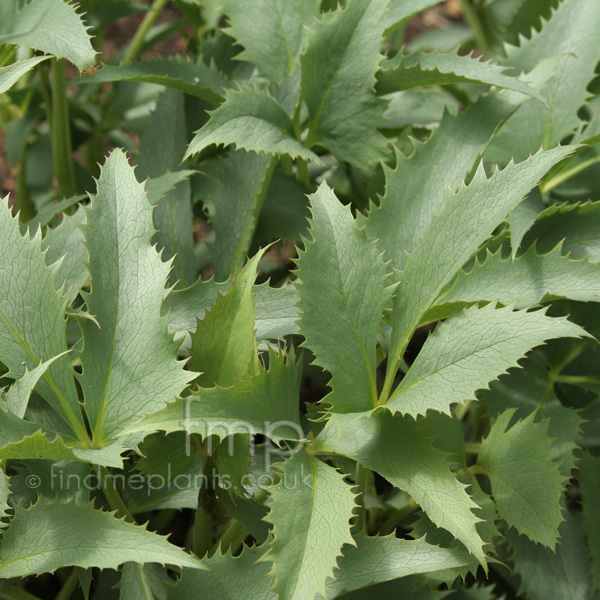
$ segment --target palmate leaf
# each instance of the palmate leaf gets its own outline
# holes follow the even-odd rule
[[[414,416],[425,415],[430,408],[451,415],[450,406],[474,398],[476,390],[484,387],[511,367],[531,349],[549,339],[561,337],[579,337],[588,335],[581,327],[565,319],[547,317],[544,310],[534,312],[516,311],[510,307],[498,308],[492,304],[480,309],[475,306],[457,314],[439,325],[429,337],[405,376],[385,406],[391,411]]]
[[[272,580],[268,575],[269,565],[258,561],[268,547],[263,544],[260,548],[244,546],[240,555],[235,557],[228,553],[223,555],[219,550],[212,556],[203,560],[210,571],[184,569],[181,578],[173,590],[169,592],[169,600],[245,600],[249,598],[255,598],[263,600],[277,600],[277,594],[269,590]]]
[[[530,189],[534,187],[544,173],[572,151],[572,147],[559,147],[546,152],[542,150],[520,164],[511,163],[503,171],[497,171],[488,179],[482,166],[477,170],[471,183],[467,186],[462,186],[456,194],[449,194],[438,213],[434,215],[428,229],[407,261],[394,300],[392,319],[393,325],[390,354],[394,365],[403,353],[410,337],[424,314],[431,306],[443,288],[476,250],[491,234]],[[449,231],[453,232],[451,239],[445,233]]]
[[[172,401],[195,375],[183,370],[183,363],[177,360],[178,345],[167,332],[166,318],[160,318],[161,304],[168,291],[164,287],[170,264],[163,262],[150,241],[153,235],[152,212],[142,185],[138,183],[124,153],[115,149],[106,161],[98,181],[98,192],[85,212],[87,221],[82,227],[89,255],[88,269],[91,277],[91,293],[83,293],[89,313],[94,315],[99,325],[89,320],[82,320],[84,346],[81,355],[83,374],[80,379],[85,399],[85,406],[96,443],[104,442],[126,426]]]
[[[480,83],[508,89],[533,97],[545,104],[547,99],[521,79],[503,73],[508,67],[498,65],[490,61],[486,62],[471,55],[466,56],[458,55],[458,48],[451,52],[445,53],[437,51],[427,53],[419,49],[411,54],[399,53],[392,59],[383,62],[377,76],[376,91],[380,94],[387,94],[411,88],[432,85],[443,85],[465,83]]]
[[[558,528],[563,519],[561,512],[560,500],[566,477],[559,472],[558,463],[551,460],[552,440],[547,436],[548,422],[535,423],[533,414],[507,429],[516,409],[508,409],[497,418],[488,435],[483,441],[481,451],[478,457],[478,465],[484,468],[491,481],[492,493],[494,497],[499,515],[506,521],[509,526],[513,526],[521,533],[526,535],[533,541],[554,548],[559,536]]]
[[[481,564],[485,566],[485,560],[482,548],[483,543],[475,527],[480,520],[472,511],[478,507],[465,492],[465,486],[459,482],[449,468],[446,454],[432,446],[431,440],[423,436],[415,422],[385,411],[369,415],[332,415],[325,428],[315,441],[317,449],[349,457],[380,474],[394,486],[407,492],[425,511],[433,522],[448,531],[463,543]]]
[[[3,291],[0,303],[0,359],[10,370],[9,377],[18,378],[24,374],[26,369],[32,370],[42,362],[62,354],[66,351],[66,325],[64,313],[68,300],[61,290],[56,290],[55,283],[60,266],[58,262],[47,268],[41,245],[41,229],[32,240],[28,234],[21,236],[17,217],[13,217],[6,199],[0,203],[0,244],[2,259],[0,266],[0,287]],[[38,391],[77,433],[86,436],[69,358],[64,354],[50,366],[37,386]]]
[[[355,538],[356,546],[345,546],[337,569],[334,573],[334,580],[327,584],[327,599],[335,598],[343,593],[360,589],[382,582],[419,573],[437,572],[467,566],[477,568],[478,561],[464,549],[457,548],[443,548],[429,543],[423,538],[415,540],[398,539],[394,534],[386,537],[370,537],[360,534]]]
[[[248,87],[244,87],[237,90],[227,90],[224,103],[211,114],[209,122],[198,131],[190,144],[183,159],[200,152],[211,144],[223,145],[235,144],[238,149],[271,154],[288,154],[293,158],[299,157],[319,162],[318,157],[296,139],[291,119],[277,100],[266,92]]]
[[[232,152],[225,158],[218,158],[202,163],[202,176],[195,190],[208,212],[215,236],[214,242],[208,243],[212,253],[212,262],[216,280],[222,281],[228,278],[236,268],[241,267],[246,257],[277,160],[269,155],[237,150]]]
[[[157,84],[172,88],[215,104],[222,102],[225,89],[230,85],[226,78],[221,75],[214,65],[208,66],[199,58],[195,60],[184,58],[178,56],[174,58],[161,57],[153,60],[135,62],[131,64],[117,65],[103,65],[92,74],[71,80],[73,84],[81,84],[123,81],[134,81]]]
[[[168,542],[165,538],[140,527],[115,518],[113,514],[94,509],[92,505],[78,505],[74,503],[47,503],[39,501],[28,509],[18,505],[8,527],[4,532],[0,552],[0,578],[11,578],[51,572],[63,566],[114,568],[127,561],[142,563],[153,562],[197,569],[206,567],[196,558]]]
[[[301,56],[301,95],[308,108],[310,118],[309,143],[318,143],[325,146],[338,158],[366,170],[378,160],[387,156],[385,139],[376,129],[382,123],[386,102],[374,94],[375,75],[382,57],[380,51],[384,26],[383,21],[387,0],[350,0],[345,7],[322,15],[307,35],[306,50]]]
[[[273,562],[270,574],[276,579],[271,589],[281,598],[292,600],[302,600],[313,597],[318,593],[325,594],[325,581],[331,575],[344,544],[354,544],[349,523],[355,506],[354,495],[340,473],[314,456],[301,449],[277,467],[281,476],[280,483],[272,490],[270,512],[265,518],[274,525],[273,532],[274,538],[270,543],[270,549],[260,560]]]
[[[202,389],[186,398],[177,400],[160,411],[149,415],[126,429],[122,435],[163,431],[168,433],[184,430],[188,433],[197,433],[204,437],[215,435],[222,439],[233,434],[260,433],[276,442],[287,439],[292,440],[302,439],[299,410],[299,393],[301,366],[292,355],[287,359],[272,352],[269,355],[269,369],[261,367],[258,374],[236,381],[232,387],[214,387]]]
[[[3,1],[0,10],[0,44],[14,44],[24,46],[54,55],[58,58],[66,58],[77,66],[81,72],[94,66],[96,53],[91,44],[89,35],[80,15],[76,11],[76,5],[63,0],[30,0],[21,6],[18,2]]]
[[[597,500],[600,494],[600,459],[588,452],[584,452],[579,463],[579,485],[582,497],[581,502],[586,521],[588,544],[592,561],[592,576],[594,589],[600,589],[600,516],[597,509]]]
[[[30,59],[22,60],[16,62],[10,65],[4,67],[0,67],[0,94],[5,92],[13,86],[21,77],[39,63],[51,57],[47,56],[39,56]]]
[[[514,304],[518,307],[527,307],[539,304],[547,296],[563,297],[581,301],[600,301],[600,263],[591,263],[585,258],[574,260],[562,254],[562,243],[546,254],[537,254],[535,246],[531,246],[527,252],[513,261],[509,258],[503,259],[501,247],[495,254],[489,253],[481,263],[477,258],[469,272],[461,271],[449,292],[443,296],[443,302],[499,301],[506,305]]]
[[[305,26],[310,25],[319,14],[320,5],[318,0],[306,0],[299,2],[292,0],[251,0],[241,4],[235,0],[224,0],[223,9],[229,20],[229,27],[224,31],[236,40],[244,49],[236,58],[250,62],[258,66],[264,75],[273,82],[280,83],[284,77],[293,73],[303,41]],[[248,28],[248,22],[254,25]]]
[[[247,262],[245,267],[234,275],[231,287],[224,295],[218,294],[215,303],[205,314],[202,320],[197,322],[196,331],[191,335],[190,364],[192,369],[202,373],[197,381],[204,387],[210,387],[214,385],[228,386],[248,373],[254,374],[258,365],[258,355],[256,345],[254,323],[255,310],[252,292],[257,274],[258,265],[264,253],[264,249]]]
[[[332,391],[325,400],[337,412],[361,411],[372,408],[377,398],[375,363],[376,340],[384,307],[391,294],[391,288],[386,288],[386,267],[375,245],[367,240],[365,233],[359,229],[351,214],[350,209],[339,202],[330,188],[323,183],[314,195],[310,196],[312,216],[310,223],[311,241],[305,241],[305,250],[299,252],[298,264],[300,323],[300,333],[306,338],[305,345],[315,353],[315,363],[329,371],[333,377],[330,384]]]
[[[369,238],[376,240],[393,267],[400,270],[404,268],[408,253],[413,251],[422,235],[427,231],[433,216],[440,208],[448,189],[456,190],[474,167],[498,128],[528,98],[522,94],[506,90],[494,91],[480,98],[454,117],[445,113],[439,126],[424,144],[417,143],[410,159],[397,151],[397,164],[394,171],[385,165],[386,190],[379,206],[371,203],[368,218],[358,217],[360,223],[365,224]],[[557,61],[542,62],[528,77],[536,89],[540,88],[554,70]]]

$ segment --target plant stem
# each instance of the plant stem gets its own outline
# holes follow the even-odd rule
[[[355,481],[356,485],[358,488],[357,500],[358,504],[358,513],[353,528],[355,534],[365,529],[367,521],[367,510],[365,504],[365,497],[370,481],[370,473],[368,469],[359,463],[356,464]]]
[[[147,34],[168,2],[168,0],[154,0],[153,4],[145,15],[132,40],[127,48],[123,57],[123,63],[137,59],[142,50],[145,40]]]
[[[405,507],[395,510],[389,514],[379,529],[379,535],[387,535],[393,532],[399,522],[416,511],[420,506],[411,498],[409,498],[409,503]]]
[[[540,190],[542,194],[550,192],[553,189],[586,169],[596,163],[600,163],[600,155],[593,158],[589,159],[574,166],[569,169],[565,169],[561,171],[556,175],[544,183],[540,184]]]
[[[478,454],[481,450],[481,443],[475,442],[465,442],[464,444],[465,452],[468,454]]]
[[[196,511],[196,513],[193,527],[192,544],[192,549],[195,555],[200,558],[209,552],[213,544],[213,522],[212,515],[200,503]]]
[[[566,383],[575,385],[580,384],[589,384],[600,385],[600,377],[596,376],[586,376],[564,375],[557,375],[553,378],[555,383]]]
[[[104,494],[112,509],[116,511],[118,516],[132,523],[136,523],[115,486],[115,482],[105,466],[99,467],[100,484]]]
[[[54,600],[68,600],[78,586],[79,580],[77,571],[74,567],[69,576],[65,581],[61,589]]]
[[[54,172],[56,176],[60,195],[65,199],[76,195],[76,189],[69,117],[69,111],[66,90],[65,61],[53,59],[51,75],[52,101],[50,129],[54,168]]]

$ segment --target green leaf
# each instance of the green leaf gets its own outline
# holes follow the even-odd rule
[[[546,252],[563,242],[563,247],[575,260],[587,257],[594,262],[600,261],[600,202],[589,202],[582,204],[566,204],[549,206],[541,215],[524,237],[523,246],[527,247],[535,242],[539,251]]]
[[[418,50],[411,54],[406,54],[401,51],[393,59],[384,61],[377,75],[377,84],[376,89],[379,94],[387,94],[406,89],[431,85],[442,85],[468,83],[480,83],[508,89],[533,97],[544,104],[546,101],[545,97],[522,80],[505,74],[507,67],[498,65],[490,61],[485,62],[471,55],[459,55],[457,47],[453,52],[443,53],[439,51],[429,52]]]
[[[121,568],[121,576],[118,585],[121,600],[166,600],[167,594],[166,585],[173,585],[173,583],[163,566],[151,563],[142,565],[134,562],[126,562]]]
[[[76,84],[89,84],[122,81],[133,81],[157,84],[174,89],[218,105],[223,101],[224,91],[230,84],[213,65],[207,66],[200,58],[193,60],[178,56],[173,58],[160,57],[156,59],[121,65],[103,65],[92,74],[73,79],[71,83]]]
[[[11,506],[8,503],[8,499],[10,495],[10,478],[7,476],[2,468],[0,468],[0,519],[6,517]],[[3,524],[0,524],[0,527],[3,527]]]
[[[385,35],[387,35],[394,29],[408,19],[414,16],[420,12],[434,5],[438,4],[441,0],[390,0],[388,10],[385,16],[385,27],[386,25]]]
[[[547,295],[568,298],[581,301],[600,301],[600,263],[590,263],[587,258],[573,260],[561,254],[562,243],[547,254],[537,254],[535,246],[531,246],[526,253],[514,260],[502,258],[502,247],[494,254],[488,252],[482,263],[477,259],[469,272],[461,271],[449,292],[443,296],[443,302],[499,301],[506,305],[513,304],[521,308],[540,304]]]
[[[21,236],[17,218],[13,217],[5,199],[0,206],[0,246],[3,259],[0,265],[0,288],[3,292],[0,302],[0,359],[10,370],[10,377],[19,378],[24,374],[26,369],[32,370],[42,362],[62,354],[66,351],[66,325],[64,316],[67,300],[61,289],[56,291],[55,283],[60,267],[58,262],[47,268],[41,245],[41,229],[32,240],[28,234]],[[55,361],[45,373],[42,380],[38,385],[38,391],[77,433],[87,437],[81,416],[81,412],[69,359],[66,355]]]
[[[287,359],[270,351],[268,369],[262,367],[256,376],[243,378],[227,388],[217,386],[200,390],[184,399],[180,399],[155,413],[130,426],[122,435],[160,431],[171,432],[184,430],[188,433],[197,433],[205,437],[215,435],[222,439],[230,435],[244,433],[260,433],[277,442],[286,439],[296,440],[302,437],[299,412],[299,392],[301,369],[292,355]]]
[[[458,568],[466,566],[477,567],[477,560],[463,548],[443,548],[426,542],[424,538],[413,540],[397,539],[394,534],[386,537],[369,537],[361,534],[356,537],[356,547],[346,546],[339,562],[338,570],[334,572],[335,579],[327,584],[327,598],[334,598],[343,593],[367,587],[382,582],[419,573],[426,573]]]
[[[4,396],[4,400],[8,409],[14,414],[20,418],[24,418],[26,411],[30,396],[41,377],[43,376],[51,364],[63,355],[59,355],[42,363],[31,370],[26,370],[24,374],[19,379],[14,382]]]
[[[161,94],[154,112],[141,139],[136,175],[139,179],[164,177],[167,172],[179,169],[182,157],[186,150],[187,138],[184,98],[183,93],[168,89]],[[182,287],[190,285],[196,281],[191,196],[191,187],[189,181],[185,180],[179,183],[159,200],[153,212],[154,225],[158,231],[153,240],[163,252],[163,258],[173,260],[173,269],[169,277],[172,283],[179,281]],[[153,204],[149,194],[148,200]]]
[[[519,0],[518,5],[514,11],[506,25],[502,30],[502,37],[508,44],[517,45],[521,35],[530,38],[532,28],[534,28],[539,31],[541,26],[541,19],[549,20],[553,10],[560,2],[560,0]]]
[[[584,452],[579,463],[579,487],[581,494],[581,502],[586,521],[588,544],[592,561],[592,571],[593,585],[595,590],[600,589],[600,517],[597,507],[597,501],[600,496],[600,459],[591,455],[589,452]]]
[[[27,3],[3,2],[4,6],[0,8],[0,44],[11,44],[20,45],[54,55],[58,58],[66,58],[81,71],[91,68],[95,63],[96,53],[91,45],[90,38],[80,16],[76,11],[76,6],[62,0],[31,0]]]
[[[166,539],[141,527],[119,520],[109,513],[94,509],[91,504],[85,505],[54,503],[49,504],[40,501],[27,510],[18,505],[8,528],[4,531],[0,553],[0,578],[11,578],[51,572],[64,566],[115,568],[127,561],[142,563],[153,562],[197,569],[206,568],[199,560],[166,541]]]
[[[514,260],[520,247],[524,236],[534,223],[540,213],[544,211],[545,207],[539,188],[536,188],[532,193],[516,206],[510,214],[507,219],[510,228],[511,246],[511,255]]]
[[[565,478],[559,471],[558,463],[551,460],[552,440],[547,436],[548,422],[535,423],[533,414],[507,429],[516,409],[508,409],[498,417],[484,441],[478,459],[478,465],[484,467],[491,480],[492,493],[496,502],[499,515],[510,525],[533,540],[553,549],[558,539],[558,528],[563,519],[560,504]]]
[[[408,259],[395,296],[392,317],[393,325],[390,354],[394,366],[401,357],[412,334],[424,314],[431,306],[443,288],[478,248],[491,234],[530,189],[534,187],[544,173],[572,151],[572,147],[560,147],[546,152],[541,150],[526,161],[518,164],[511,163],[503,171],[497,171],[488,179],[482,166],[477,170],[471,183],[467,186],[462,186],[456,194],[449,194],[438,212],[433,216],[431,224]],[[448,238],[447,231],[453,232],[452,238]]]
[[[514,571],[521,579],[520,594],[524,594],[532,600],[589,600],[593,598],[591,580],[589,573],[590,564],[584,537],[574,516],[567,512],[566,519],[560,526],[560,542],[554,551],[534,543],[523,536],[518,536],[513,530],[508,533],[508,540],[513,550]]]
[[[476,390],[486,387],[491,380],[496,378],[511,367],[531,349],[549,339],[561,337],[577,337],[589,335],[582,328],[566,319],[546,317],[545,310],[531,312],[514,310],[510,307],[497,309],[493,303],[480,309],[475,306],[458,313],[439,325],[429,337],[405,376],[385,406],[391,411],[414,416],[425,415],[428,410],[436,410],[451,415],[450,406],[474,398]]]
[[[299,53],[303,42],[305,26],[310,25],[319,14],[320,0],[304,0],[300,2],[293,0],[251,0],[241,4],[235,0],[224,0],[223,9],[229,20],[229,27],[224,31],[245,48],[236,58],[255,64],[267,78],[274,82],[279,83],[294,72]],[[247,26],[252,23],[252,27]]]
[[[265,196],[267,192],[276,162],[274,157],[237,150],[232,152],[225,158],[217,158],[202,164],[202,172],[204,176],[200,180],[195,192],[208,210],[209,217],[215,234],[215,241],[208,243],[212,253],[212,261],[216,280],[222,281],[228,278],[245,261]]]
[[[235,144],[238,149],[271,154],[289,154],[292,158],[299,157],[320,162],[317,156],[298,141],[295,136],[291,119],[280,104],[265,91],[246,87],[227,91],[224,103],[211,114],[209,122],[196,133],[187,150],[184,159],[201,151],[211,144],[224,145]]]
[[[98,191],[86,213],[87,223],[82,227],[89,255],[88,269],[91,277],[91,293],[82,293],[89,312],[95,316],[100,327],[92,321],[82,319],[84,346],[80,356],[83,369],[81,381],[85,399],[85,408],[89,418],[95,441],[99,443],[109,439],[129,424],[158,409],[174,399],[195,375],[183,370],[183,363],[177,360],[178,345],[167,332],[167,318],[160,318],[161,304],[168,291],[164,287],[170,264],[163,262],[150,241],[153,235],[152,212],[142,185],[138,183],[124,153],[115,149],[106,161],[98,181]]]
[[[360,230],[351,215],[350,208],[342,205],[328,186],[323,183],[314,195],[310,196],[312,216],[310,224],[311,241],[305,240],[305,251],[299,251],[297,275],[300,281],[297,287],[300,299],[300,332],[306,339],[305,344],[316,356],[315,363],[329,371],[333,377],[330,383],[333,392],[324,400],[332,405],[334,411],[344,412],[369,410],[377,400],[376,372],[376,340],[384,308],[391,294],[391,288],[386,288],[386,267],[376,246],[368,241],[364,231]]]
[[[406,492],[425,510],[432,521],[452,534],[463,543],[484,567],[486,563],[482,547],[482,541],[475,527],[480,520],[471,512],[478,507],[466,493],[464,485],[458,481],[450,470],[447,455],[434,447],[429,439],[424,437],[414,421],[391,415],[388,411],[368,415],[332,415],[325,428],[314,442],[318,450],[342,455],[353,459],[381,475],[393,485]]]
[[[202,373],[198,380],[203,387],[210,387],[215,384],[221,386],[228,386],[248,373],[253,373],[258,363],[254,324],[255,307],[252,292],[257,273],[258,265],[264,253],[264,248],[250,260],[243,269],[234,275],[231,288],[223,295],[218,294],[215,303],[205,314],[202,320],[197,322],[197,329],[191,336],[190,365],[192,369]]]
[[[19,61],[4,67],[0,67],[0,93],[3,93],[7,91],[26,73],[41,62],[51,57],[47,56],[39,56],[33,58]]]
[[[268,575],[269,566],[256,560],[265,553],[266,545],[257,548],[244,546],[242,552],[239,556],[233,557],[228,553],[224,555],[219,551],[209,558],[202,560],[210,571],[184,569],[180,580],[173,590],[169,592],[169,600],[245,600],[249,598],[258,598],[266,600],[276,600],[277,595],[269,590],[272,580]]]
[[[184,181],[197,172],[192,170],[177,170],[173,171],[167,171],[157,177],[149,178],[145,181],[145,187],[148,199],[151,206],[155,206],[163,198],[180,183]]]
[[[349,0],[344,7],[322,15],[307,35],[306,49],[301,58],[301,95],[308,108],[310,123],[307,145],[318,143],[325,146],[340,160],[349,162],[361,169],[367,169],[378,160],[387,157],[385,138],[377,132],[377,128],[383,121],[386,102],[374,95],[375,75],[382,57],[380,51],[384,26],[383,19],[388,0]]]
[[[377,241],[393,268],[404,269],[408,253],[413,252],[421,237],[428,229],[434,214],[439,211],[448,188],[456,191],[474,167],[498,128],[527,98],[522,94],[504,90],[499,92],[494,91],[480,98],[454,117],[446,112],[439,125],[425,143],[416,143],[413,154],[408,158],[397,151],[395,169],[384,166],[386,190],[379,206],[371,204],[367,220],[359,215],[359,222],[365,223],[369,238]],[[555,63],[547,60],[528,76],[537,90],[551,74]]]
[[[313,598],[318,593],[325,594],[325,581],[331,575],[344,544],[353,544],[349,523],[355,506],[354,495],[340,473],[314,456],[301,449],[276,467],[282,476],[280,482],[272,491],[271,510],[266,519],[274,525],[270,549],[260,560],[274,563],[270,575],[276,579],[271,589],[278,593],[279,597],[291,600]]]

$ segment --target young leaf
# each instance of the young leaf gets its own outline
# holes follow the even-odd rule
[[[203,176],[196,189],[197,194],[207,208],[215,236],[215,241],[209,244],[213,258],[212,262],[216,280],[222,281],[228,278],[237,268],[242,266],[248,252],[276,162],[275,157],[237,150],[232,152],[225,158],[218,158],[201,164]]]
[[[491,480],[492,493],[496,502],[499,515],[506,521],[509,526],[513,526],[521,533],[526,535],[533,541],[554,548],[558,538],[558,528],[563,519],[561,513],[560,500],[566,477],[560,474],[557,463],[551,460],[551,452],[552,440],[547,437],[548,422],[535,423],[532,415],[507,429],[516,409],[509,409],[500,415],[482,444],[482,448],[478,458],[478,465],[484,467]]]
[[[387,94],[406,89],[431,85],[442,85],[466,83],[480,83],[508,89],[533,97],[544,104],[546,101],[545,97],[522,80],[502,73],[507,70],[507,66],[500,66],[490,61],[486,62],[471,55],[466,56],[458,55],[458,48],[451,52],[445,53],[438,51],[428,53],[420,50],[407,54],[401,51],[393,59],[385,61],[377,75],[377,82],[376,91],[380,94]]]
[[[209,122],[196,133],[187,150],[184,159],[201,151],[211,144],[224,145],[235,144],[237,148],[269,154],[288,154],[293,158],[298,157],[319,162],[318,157],[295,138],[292,121],[281,105],[268,92],[246,87],[227,91],[224,103],[212,113]]]
[[[20,45],[51,54],[59,58],[66,58],[81,71],[91,68],[95,63],[96,53],[91,45],[90,38],[80,16],[76,11],[76,6],[64,0],[31,0],[26,3],[4,2],[0,10],[0,44],[11,44]]]
[[[414,416],[424,415],[430,409],[450,414],[450,405],[474,398],[476,390],[484,387],[511,367],[531,349],[549,339],[560,337],[577,337],[589,335],[581,327],[565,319],[547,317],[544,310],[534,312],[516,311],[510,307],[498,308],[491,304],[483,308],[472,307],[439,324],[429,337],[405,376],[385,407],[391,411]]]
[[[505,304],[514,304],[518,307],[527,307],[538,304],[548,295],[568,298],[581,301],[600,301],[600,263],[591,263],[585,258],[573,260],[561,253],[562,243],[546,254],[537,254],[535,246],[531,246],[526,253],[515,260],[502,258],[502,248],[494,254],[488,253],[483,263],[476,259],[470,271],[461,271],[449,292],[443,296],[443,302],[454,302],[499,301]]]
[[[478,567],[478,561],[464,549],[457,548],[443,548],[429,543],[423,538],[415,540],[398,539],[394,534],[386,537],[368,537],[360,533],[356,538],[356,546],[344,546],[342,558],[338,560],[339,565],[334,573],[334,580],[327,584],[327,598],[334,598],[344,593],[367,587],[377,583],[415,574],[447,570],[465,566]]]
[[[281,481],[272,491],[271,510],[266,519],[274,525],[273,533],[274,538],[270,544],[270,549],[260,560],[274,563],[270,574],[276,579],[271,589],[278,593],[279,597],[291,600],[302,600],[313,597],[318,593],[325,594],[325,581],[332,573],[344,544],[354,544],[349,524],[355,504],[354,497],[349,485],[344,482],[342,475],[316,457],[301,449],[277,467],[281,474]]]
[[[435,214],[429,227],[412,254],[407,260],[394,300],[392,320],[393,324],[390,354],[393,366],[404,351],[407,343],[423,315],[429,308],[444,286],[488,237],[548,169],[570,153],[572,147],[559,147],[546,152],[542,150],[522,163],[508,165],[503,171],[497,171],[488,179],[482,166],[477,171],[469,186],[462,186],[456,194],[450,194],[439,212]],[[449,231],[454,233],[450,240],[445,233]]]
[[[18,505],[8,527],[4,532],[0,552],[0,578],[22,577],[55,571],[64,566],[115,568],[127,561],[142,563],[153,562],[197,569],[206,567],[196,558],[168,542],[165,538],[140,527],[115,518],[113,514],[94,509],[92,505],[78,505],[74,503],[47,503],[40,501],[27,510]]]
[[[319,14],[319,0],[304,0],[300,2],[293,0],[250,0],[241,4],[235,0],[225,0],[222,7],[229,20],[229,27],[224,31],[245,48],[236,58],[256,64],[267,78],[276,83],[280,83],[284,77],[293,74],[303,40],[305,26],[310,25]],[[253,27],[248,27],[248,23],[252,23]]]
[[[184,430],[188,433],[197,433],[205,437],[215,435],[222,439],[231,435],[243,433],[260,433],[276,442],[286,439],[296,440],[302,437],[299,412],[299,388],[301,371],[293,356],[287,359],[271,352],[269,356],[269,370],[262,368],[257,375],[236,381],[232,387],[225,388],[217,386],[201,390],[184,399],[180,399],[157,412],[149,415],[126,429],[122,435],[160,431],[171,432]]]
[[[87,84],[123,81],[134,81],[157,84],[172,88],[215,104],[219,104],[223,101],[224,91],[230,84],[213,65],[208,66],[199,58],[195,60],[178,57],[172,58],[161,57],[153,60],[135,62],[131,64],[113,65],[103,65],[92,74],[82,76],[73,80],[72,84]]]
[[[463,543],[482,565],[486,565],[481,539],[475,527],[480,520],[471,511],[478,507],[467,495],[464,485],[459,482],[449,468],[446,454],[433,447],[430,440],[424,437],[417,427],[415,422],[386,412],[368,415],[332,415],[325,428],[314,442],[319,450],[346,456],[377,472],[395,486],[411,495],[418,504],[423,508],[434,523],[447,530]]]
[[[81,384],[84,391],[85,405],[95,440],[102,443],[131,423],[160,408],[177,396],[195,374],[183,370],[183,363],[177,360],[178,345],[167,332],[166,318],[160,318],[161,304],[168,291],[164,287],[170,264],[163,262],[150,241],[153,235],[152,212],[142,185],[138,183],[124,153],[115,149],[106,161],[99,178],[97,195],[93,197],[91,207],[85,211],[87,222],[82,228],[89,254],[88,268],[91,278],[91,293],[83,293],[89,313],[95,316],[99,325],[89,320],[82,320],[84,346],[80,356],[83,369]]]
[[[593,585],[595,590],[600,589],[600,516],[597,507],[597,500],[600,496],[600,459],[594,456],[588,452],[584,452],[579,463],[579,485],[581,493],[581,503],[586,520],[588,543],[592,560],[592,571]]]
[[[218,295],[212,308],[206,312],[203,319],[197,322],[197,329],[191,336],[191,368],[202,373],[198,381],[205,388],[213,385],[228,386],[248,373],[253,373],[258,363],[254,324],[255,309],[252,291],[257,274],[257,267],[265,251],[262,250],[250,260],[245,267],[234,275],[231,288],[223,295]]]
[[[26,73],[39,63],[51,57],[47,56],[39,56],[33,58],[19,61],[4,67],[0,67],[0,95],[8,90]]]
[[[26,369],[32,370],[42,362],[62,354],[66,351],[66,325],[64,317],[67,299],[55,284],[60,265],[59,261],[47,268],[41,246],[41,229],[32,240],[28,234],[21,236],[17,217],[13,217],[5,199],[0,204],[0,246],[3,259],[0,265],[0,287],[3,291],[0,301],[0,359],[10,370],[10,376],[16,379],[24,375]],[[54,362],[45,373],[38,385],[38,391],[77,433],[87,438],[68,355],[63,355]]]
[[[307,36],[306,50],[301,57],[301,95],[308,108],[310,119],[308,145],[318,143],[325,146],[340,160],[347,161],[361,169],[367,169],[378,160],[387,156],[385,139],[376,129],[383,121],[386,102],[374,95],[375,74],[381,60],[380,50],[384,26],[383,21],[387,0],[349,0],[345,7],[323,14]]]
[[[298,263],[300,323],[300,331],[306,339],[305,345],[316,354],[316,364],[328,370],[332,376],[330,385],[332,391],[325,401],[331,404],[334,411],[343,412],[368,410],[376,403],[377,393],[375,367],[376,340],[384,307],[391,294],[391,288],[386,288],[386,267],[375,245],[367,240],[364,231],[359,230],[348,207],[344,207],[325,183],[310,197],[312,214],[310,226],[312,241],[305,241],[305,250],[299,252]]]

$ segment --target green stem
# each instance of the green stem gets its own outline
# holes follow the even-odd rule
[[[125,520],[135,524],[135,521],[120,495],[115,485],[115,481],[105,466],[99,467],[100,484],[104,494],[112,509],[116,511],[118,517],[125,518]]]
[[[398,523],[399,523],[405,518],[415,512],[420,506],[410,497],[407,506],[400,509],[396,509],[389,514],[381,526],[378,534],[382,536],[392,533],[395,529]]]
[[[370,474],[369,469],[357,462],[356,467],[355,481],[358,491],[356,500],[358,504],[358,513],[353,527],[354,533],[362,532],[365,529],[367,521],[367,509],[365,505],[365,496],[369,486],[370,478]]]
[[[195,555],[201,558],[208,553],[213,545],[213,522],[212,515],[200,504],[197,508],[193,527],[192,538],[192,549]]]
[[[141,52],[145,41],[146,36],[154,24],[160,14],[168,2],[168,0],[154,0],[153,4],[145,15],[132,40],[127,48],[123,57],[123,62],[133,61],[137,59]]]
[[[557,375],[553,378],[555,383],[566,383],[575,385],[580,384],[587,384],[600,385],[600,377],[596,376],[581,376],[561,375]]]
[[[53,58],[51,75],[52,97],[52,117],[50,123],[50,128],[54,169],[57,180],[60,195],[65,199],[76,195],[76,189],[69,117],[69,110],[66,90],[67,86],[64,60],[57,61]]]
[[[69,576],[65,581],[61,589],[55,598],[55,600],[68,600],[72,595],[79,583],[79,579],[78,574],[76,569],[74,568],[71,572]]]
[[[475,6],[471,0],[461,0],[461,4],[465,20],[473,32],[477,44],[479,48],[484,54],[488,54],[493,44],[493,43],[490,39],[490,33],[487,29],[484,21],[484,17],[480,13],[480,9]]]
[[[473,454],[478,455],[481,450],[481,443],[475,442],[465,442],[464,444],[465,452],[468,454]]]
[[[540,184],[540,190],[542,194],[548,193],[549,192],[561,184],[593,165],[600,162],[600,155],[593,158],[589,159],[574,166],[569,169],[565,169],[544,183]]]

